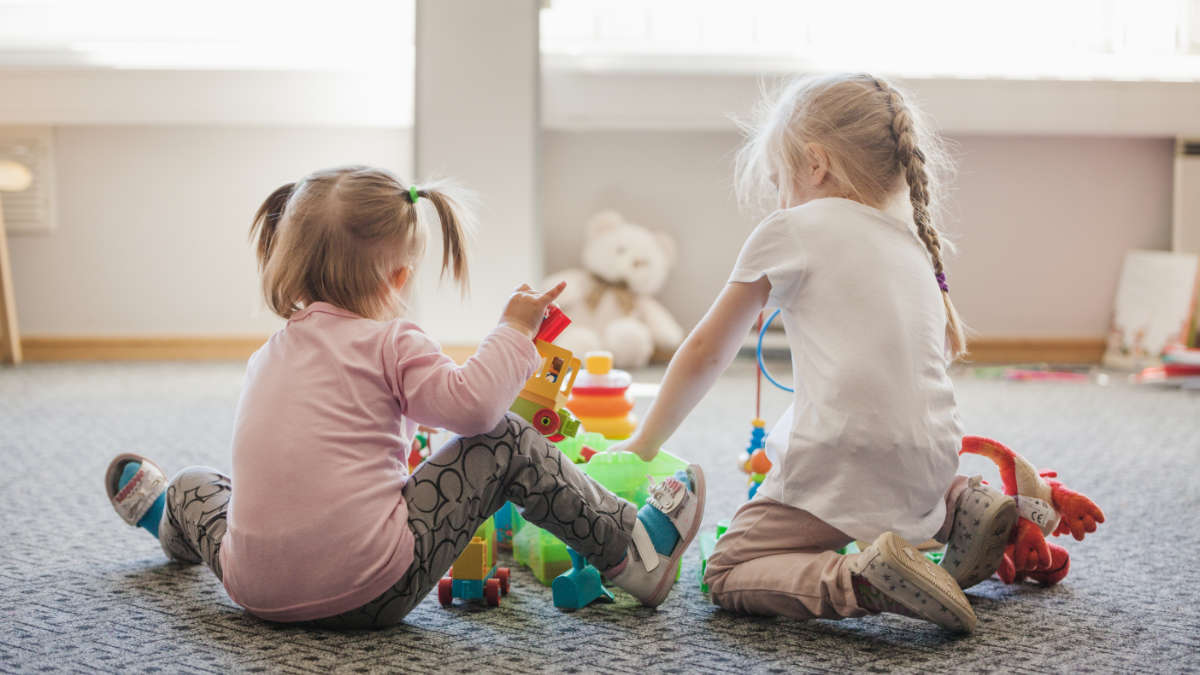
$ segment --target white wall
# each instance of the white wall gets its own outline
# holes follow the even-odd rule
[[[438,283],[442,254],[441,236],[433,234],[418,278],[416,312],[424,328],[445,344],[475,344],[493,328],[513,289],[520,283],[537,281],[542,257],[537,198],[539,89],[537,0],[420,0],[417,5],[416,26],[415,165],[421,177],[446,176],[462,183],[478,197],[479,227],[474,237],[470,261],[471,291],[465,299],[451,282]]]
[[[411,164],[411,133],[406,129],[308,127],[178,126],[68,126],[55,129],[59,229],[48,236],[15,236],[10,241],[20,325],[23,335],[108,335],[169,334],[256,335],[272,331],[280,321],[262,309],[253,250],[246,234],[254,212],[271,190],[316,168],[347,163],[375,164],[407,177]]]
[[[1168,248],[1170,231],[1172,140],[1149,138],[974,136],[958,136],[959,172],[947,226],[960,245],[960,254],[948,263],[951,286],[960,310],[976,332],[989,336],[1100,336],[1106,333],[1122,257],[1127,248]],[[543,134],[542,217],[546,232],[546,270],[578,264],[583,222],[599,208],[616,208],[635,222],[670,232],[679,244],[681,260],[661,296],[685,326],[696,322],[716,295],[754,221],[737,210],[731,188],[731,165],[739,141],[736,133],[716,131],[550,131]]]

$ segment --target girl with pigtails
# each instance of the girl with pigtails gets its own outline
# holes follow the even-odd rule
[[[635,435],[621,447],[650,460],[729,364],[764,307],[780,308],[792,355],[795,398],[765,443],[773,465],[756,495],[739,509],[708,560],[705,579],[715,604],[733,611],[800,618],[843,618],[888,611],[918,617],[955,631],[971,632],[977,618],[961,590],[990,576],[999,564],[1017,515],[1013,501],[978,480],[956,475],[962,431],[947,366],[965,351],[964,332],[950,297],[939,230],[934,221],[939,145],[910,101],[886,80],[862,73],[796,80],[764,108],[740,154],[737,178],[740,196],[747,198],[765,188],[778,206],[748,237],[722,292],[671,361],[659,395]],[[932,538],[949,543],[941,567],[928,561],[912,545]],[[860,553],[839,555],[836,551],[854,540],[873,542]]]
[[[400,622],[446,573],[485,519],[511,500],[530,521],[554,533],[646,606],[661,605],[671,588],[677,561],[696,534],[704,504],[704,476],[696,465],[650,488],[650,502],[639,510],[586,476],[527,421],[506,411],[541,362],[532,340],[549,306],[564,285],[540,293],[523,284],[514,291],[497,324],[466,363],[457,366],[421,328],[405,318],[408,294],[429,233],[430,204],[443,234],[442,271],[466,286],[468,217],[448,186],[437,184],[406,186],[388,172],[362,166],[319,171],[274,190],[259,209],[252,224],[266,304],[288,323],[250,358],[234,423],[232,477],[206,467],[185,468],[168,481],[160,468],[142,455],[120,454],[109,466],[104,485],[119,516],[156,536],[168,558],[181,563],[204,563],[221,579],[230,597],[253,615],[277,622],[312,622],[330,628],[384,627]],[[419,424],[459,433],[409,474],[404,457]]]

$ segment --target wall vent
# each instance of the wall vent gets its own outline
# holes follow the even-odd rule
[[[34,127],[0,126],[0,159],[16,161],[29,167],[33,176],[32,184],[26,190],[19,192],[5,192],[0,198],[3,208],[5,228],[10,235],[51,233],[56,228],[55,187],[53,160],[53,133],[50,127]]]

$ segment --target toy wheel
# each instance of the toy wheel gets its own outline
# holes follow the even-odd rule
[[[532,423],[535,429],[544,435],[548,435],[557,430],[560,425],[560,419],[558,414],[554,411],[548,408],[544,408],[537,411],[532,417]]]
[[[442,606],[449,606],[453,602],[452,589],[453,582],[451,578],[446,577],[439,580],[438,587],[438,597],[439,601]]]
[[[501,592],[501,581],[494,577],[487,580],[485,584],[484,594],[486,602],[490,606],[497,606],[500,604]]]
[[[510,570],[506,567],[502,567],[497,569],[496,577],[499,579],[501,593],[506,596],[509,593],[510,585]]]

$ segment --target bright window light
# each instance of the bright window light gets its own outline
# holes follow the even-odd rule
[[[261,0],[0,0],[0,67],[98,67],[148,69],[229,69],[373,71],[412,71],[415,0],[339,0],[332,2]]]
[[[985,3],[972,0],[738,0],[551,0],[541,17],[541,48],[549,67],[585,69],[661,69],[723,71],[869,70],[905,77],[1144,80],[1200,81],[1200,0],[1009,0]]]

